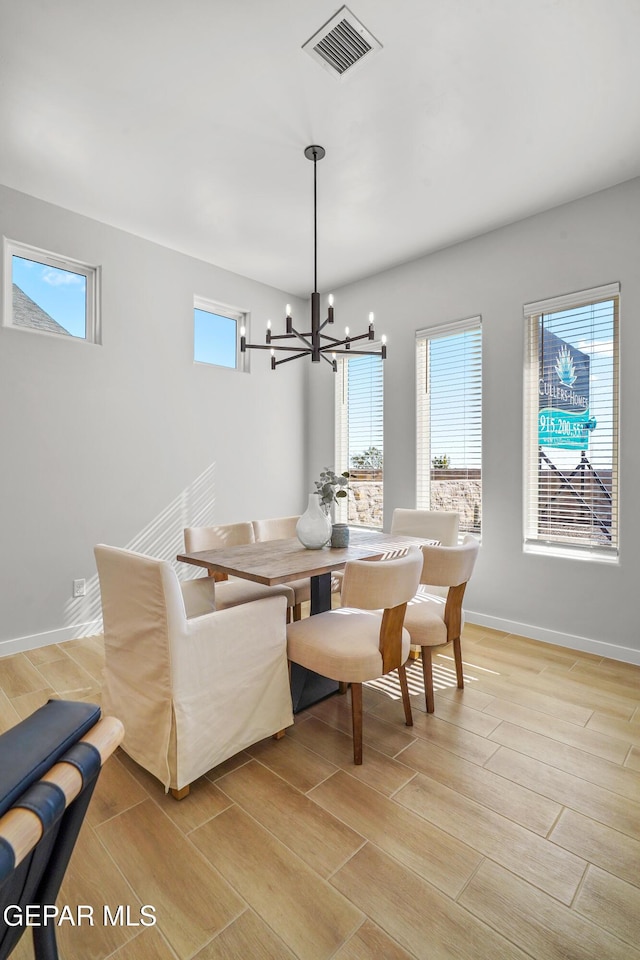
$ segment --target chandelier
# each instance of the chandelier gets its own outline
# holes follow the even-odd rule
[[[375,355],[386,359],[386,337],[382,335],[380,346],[374,349],[353,349],[351,345],[363,340],[374,341],[374,315],[370,312],[368,332],[353,337],[346,326],[344,339],[339,339],[322,332],[326,326],[334,323],[333,295],[329,295],[326,320],[320,322],[320,295],[317,290],[317,183],[316,170],[317,162],[325,156],[325,149],[318,145],[310,145],[304,149],[304,156],[314,163],[314,289],[311,295],[311,331],[300,332],[294,327],[290,304],[286,305],[285,334],[275,334],[271,333],[271,320],[267,322],[266,339],[264,344],[251,344],[246,342],[246,330],[241,327],[240,349],[242,353],[249,349],[269,349],[271,353],[271,367],[274,371],[277,365],[309,355],[314,363],[323,359],[331,365],[334,372],[337,372],[337,355]],[[274,341],[294,341],[295,346],[289,346],[278,343],[274,346]],[[276,351],[291,354],[281,359],[276,359]]]

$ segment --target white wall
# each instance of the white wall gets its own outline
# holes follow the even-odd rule
[[[376,313],[376,328],[388,334],[389,346],[385,370],[385,527],[395,506],[415,506],[415,409],[414,336],[416,329],[481,314],[483,319],[483,527],[481,556],[464,604],[470,620],[631,662],[640,662],[640,634],[636,604],[640,515],[638,498],[640,378],[637,367],[640,346],[640,180],[634,180],[398,267],[336,292],[336,322],[360,329],[370,309]],[[522,441],[524,328],[522,304],[611,282],[621,282],[621,411],[620,556],[618,565],[522,554],[523,445]],[[332,381],[319,375],[310,377],[309,433],[317,439],[308,461],[312,478],[325,463],[333,463]],[[429,216],[426,209],[415,216]]]
[[[0,327],[0,655],[85,633],[101,612],[92,549],[98,541],[130,547],[155,556],[174,557],[181,548],[182,527],[190,523],[227,522],[302,512],[306,505],[304,406],[305,372],[303,364],[290,364],[272,373],[266,350],[251,354],[252,375],[193,363],[193,294],[251,310],[255,338],[261,339],[267,317],[281,318],[287,299],[300,311],[305,307],[289,295],[0,186],[0,235],[102,267],[102,346]],[[87,598],[72,601],[72,580],[87,578]]]

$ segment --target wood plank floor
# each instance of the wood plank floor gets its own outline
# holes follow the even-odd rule
[[[415,720],[413,729],[405,727],[397,683],[391,677],[365,689],[364,764],[353,767],[348,697],[334,697],[301,713],[283,741],[265,740],[206,774],[181,803],[165,795],[160,785],[120,750],[105,766],[58,903],[94,906],[95,926],[59,927],[60,953],[67,960],[347,960],[490,960],[640,960],[640,668],[469,625],[463,637],[466,687],[458,692],[449,650],[434,658],[436,713],[426,716],[419,661],[408,668]],[[7,729],[51,696],[100,702],[101,639],[88,638],[0,659],[0,729]],[[156,907],[156,927],[102,925],[103,906],[130,905],[130,922],[137,922],[142,904]],[[13,955],[18,960],[33,957],[28,933]]]

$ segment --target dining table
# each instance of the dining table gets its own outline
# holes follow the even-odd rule
[[[439,543],[431,539],[387,534],[377,530],[351,528],[349,544],[345,547],[334,548],[329,545],[319,549],[307,549],[296,539],[258,541],[253,543],[177,555],[178,561],[202,567],[212,576],[225,578],[231,576],[271,586],[310,577],[310,616],[331,609],[331,586],[332,574],[341,571],[350,560],[381,560],[404,555],[409,547]],[[291,686],[293,706],[295,713],[338,691],[339,683],[292,663]]]

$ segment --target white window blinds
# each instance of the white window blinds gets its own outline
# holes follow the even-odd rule
[[[481,529],[482,362],[481,317],[473,318],[420,331],[416,333],[417,392],[417,505],[418,509],[451,510],[460,513],[460,531],[479,533]]]
[[[525,390],[525,542],[585,555],[596,553],[615,557],[618,546],[618,375],[619,283],[524,305],[527,334]]]
[[[381,528],[383,521],[383,361],[377,356],[357,357],[339,357],[336,378],[336,473],[350,471],[349,495],[336,506],[336,521]]]

